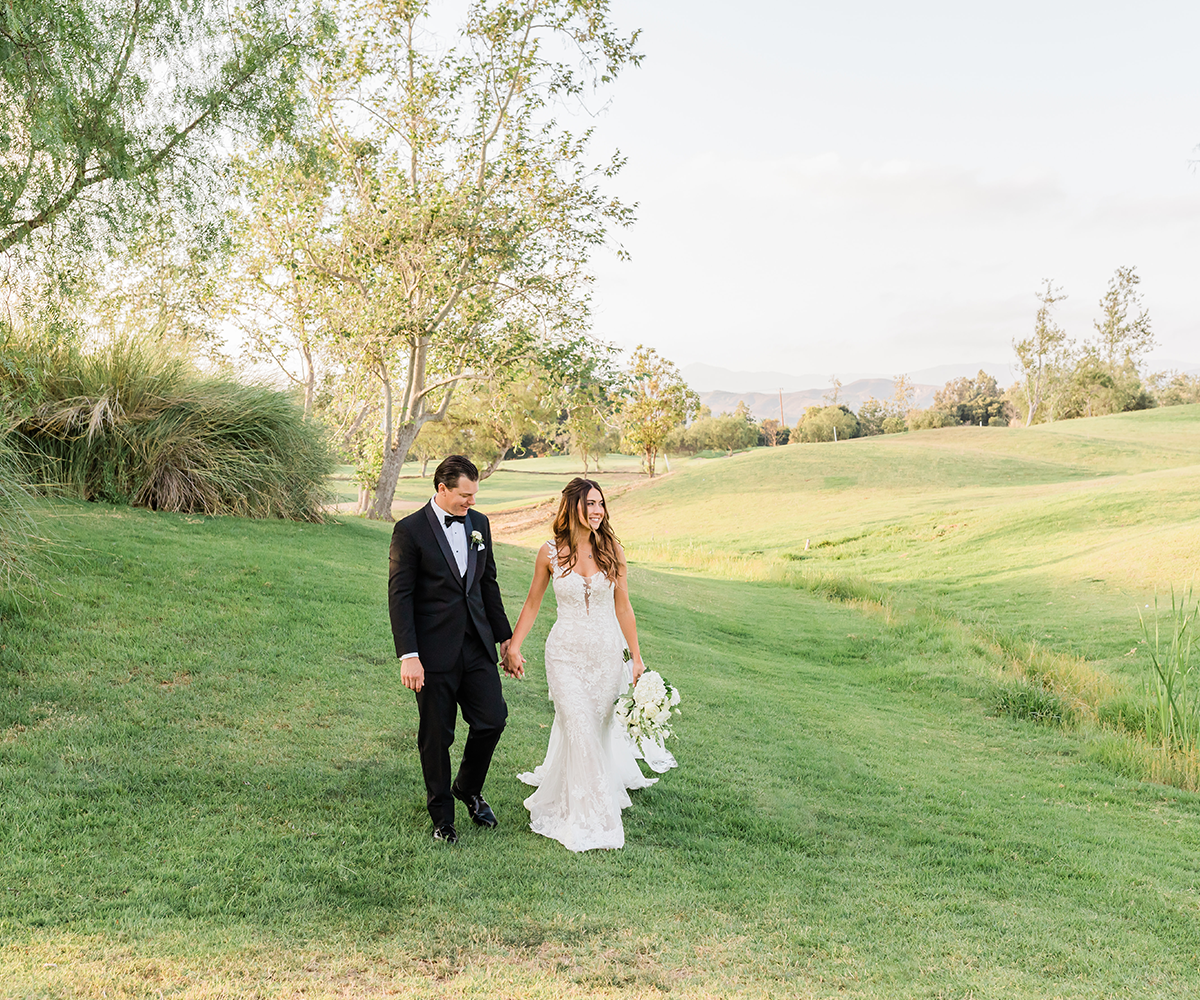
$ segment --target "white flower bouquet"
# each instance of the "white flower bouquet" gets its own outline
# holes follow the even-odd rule
[[[664,741],[672,736],[672,717],[681,713],[678,707],[681,699],[678,690],[666,682],[657,671],[644,671],[630,695],[618,698],[615,708],[616,719],[653,770],[661,772],[674,765],[674,758],[663,748]],[[663,766],[659,767],[656,762],[661,762]]]

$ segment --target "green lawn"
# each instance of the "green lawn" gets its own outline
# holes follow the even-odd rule
[[[0,663],[0,994],[19,997],[531,996],[1180,997],[1200,988],[1200,797],[1119,777],[1103,763],[1094,737],[996,715],[993,655],[969,637],[917,616],[869,615],[794,587],[634,565],[631,582],[647,660],[684,691],[677,770],[634,797],[624,851],[576,856],[526,830],[517,773],[540,761],[552,716],[537,650],[554,611],[550,598],[531,642],[529,680],[505,685],[512,715],[486,791],[503,825],[441,850],[430,842],[415,744],[416,707],[399,683],[384,606],[387,526],[350,519],[322,526],[181,517],[67,502],[52,504],[45,530],[56,542],[40,605],[6,613]],[[618,529],[649,552],[662,536],[787,552],[839,516],[823,476],[888,475],[883,457],[868,468],[820,463],[880,445],[835,451],[812,446],[700,463],[618,501]],[[504,596],[514,616],[529,580],[532,552],[503,545],[498,550]],[[946,471],[947,486],[979,505],[1002,484]],[[807,493],[771,506],[770,482],[752,461],[791,484],[822,476]],[[914,474],[911,496],[896,489],[901,519],[923,516],[902,505],[933,503]],[[736,483],[765,521],[746,525]],[[1024,463],[985,448],[982,464]],[[1055,487],[1048,472],[1014,489]],[[713,482],[711,516],[695,482]],[[742,570],[779,568],[740,554]]]
[[[519,459],[506,462],[493,474],[481,483],[478,499],[479,508],[485,512],[540,502],[558,496],[570,479],[583,474],[582,462],[572,455]],[[590,463],[588,475],[608,487],[625,484],[642,478],[638,456],[610,455],[600,461],[600,472]],[[433,492],[432,476],[437,463],[430,462],[426,477],[420,477],[420,463],[407,463],[397,485],[396,500],[424,503]],[[331,484],[338,502],[356,501],[358,496],[352,467],[339,467]],[[676,468],[687,464],[687,459],[675,460]]]
[[[962,620],[1085,657],[1107,670],[1140,678],[1145,661],[1127,655],[1140,636],[1136,610],[1192,580],[1200,561],[1200,406],[1183,406],[1023,429],[958,428],[824,444],[762,449],[725,459],[694,461],[669,478],[614,499],[613,520],[633,559],[651,567],[685,569],[740,578],[800,583],[829,578],[867,582],[899,604],[920,603]]]

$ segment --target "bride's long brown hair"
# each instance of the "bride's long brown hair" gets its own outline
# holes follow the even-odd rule
[[[571,569],[575,566],[578,556],[575,540],[575,528],[589,532],[593,555],[597,568],[603,572],[610,581],[616,583],[619,564],[617,549],[617,539],[611,527],[603,491],[598,482],[578,477],[570,481],[562,492],[562,496],[553,526],[557,551],[568,550],[568,557],[565,565],[558,560],[563,569]],[[592,488],[599,491],[604,505],[604,517],[597,529],[593,532],[581,510],[586,510],[586,500]]]

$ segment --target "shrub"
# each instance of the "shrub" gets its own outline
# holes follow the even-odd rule
[[[959,422],[955,414],[947,411],[933,407],[923,410],[911,410],[906,417],[909,430],[935,429],[951,426],[956,426]]]
[[[664,446],[666,452],[674,454],[694,454],[706,451],[729,454],[735,451],[753,447],[758,443],[759,429],[745,413],[737,412],[732,414],[724,413],[717,417],[704,416],[687,426],[678,426],[671,431]]]
[[[1159,406],[1167,406],[1200,403],[1200,375],[1192,375],[1180,372],[1165,373],[1158,377],[1156,387],[1156,398]]]
[[[860,406],[857,414],[860,425],[860,432],[862,436],[874,436],[883,434],[883,422],[888,416],[890,411],[888,406],[874,397],[868,397]]]
[[[790,440],[806,443],[834,441],[836,428],[836,441],[860,436],[860,426],[858,418],[844,405],[824,406],[809,406]]]
[[[304,420],[302,410],[287,393],[268,386],[242,383],[226,376],[203,374],[184,358],[153,342],[117,338],[98,350],[85,351],[75,342],[0,332],[6,363],[0,367],[0,395],[4,398],[11,441],[27,463],[31,483],[42,490],[169,511],[318,521],[328,496],[324,478],[332,471],[333,458],[318,427]]]

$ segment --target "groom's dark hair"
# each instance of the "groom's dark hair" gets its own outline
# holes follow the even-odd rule
[[[436,491],[439,485],[444,483],[448,489],[454,489],[458,484],[460,477],[465,476],[474,483],[479,481],[479,469],[464,455],[449,455],[437,467],[434,474],[434,486]]]

